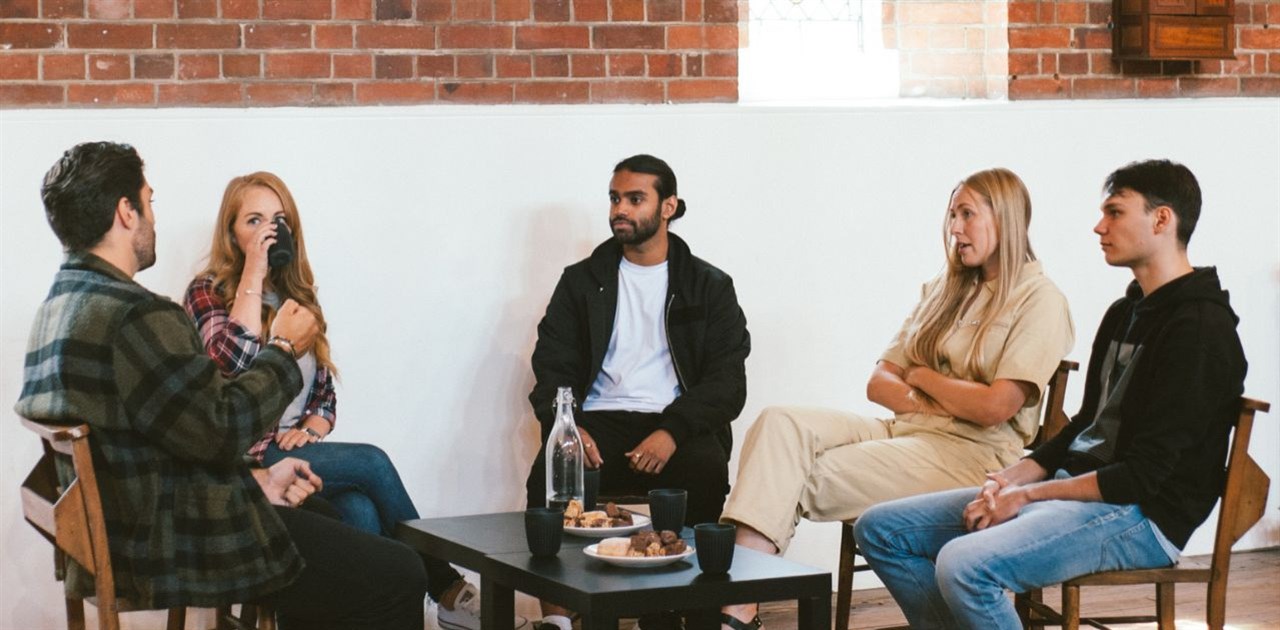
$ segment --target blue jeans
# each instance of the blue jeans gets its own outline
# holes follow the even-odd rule
[[[323,483],[323,489],[319,494],[333,504],[342,515],[343,521],[356,528],[377,535],[391,535],[399,521],[417,519],[419,515],[402,482],[396,468],[384,451],[377,447],[366,444],[331,442],[315,442],[285,452],[273,441],[265,452],[263,462],[267,467],[286,457],[293,457],[307,461]]]
[[[913,628],[947,628],[1016,629],[1022,627],[1014,607],[1004,591],[1023,592],[1056,584],[1071,578],[1098,571],[1162,567],[1172,563],[1151,522],[1136,504],[1120,505],[1099,502],[1047,501],[1028,504],[1013,520],[976,532],[966,532],[962,518],[964,507],[977,496],[977,487],[922,495],[879,504],[862,514],[855,524],[855,536],[863,555],[894,597]]]
[[[407,492],[395,466],[383,450],[373,445],[335,442],[315,442],[285,452],[273,441],[264,454],[263,464],[269,466],[286,457],[294,457],[309,462],[313,472],[320,476],[324,489],[318,494],[329,501],[340,512],[343,522],[365,532],[391,537],[398,522],[420,518],[419,514]],[[447,563],[424,557],[428,579],[428,592],[436,602],[444,592],[462,576]]]

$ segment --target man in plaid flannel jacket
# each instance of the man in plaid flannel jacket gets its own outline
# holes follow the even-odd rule
[[[69,254],[38,313],[26,354],[23,392],[15,408],[20,415],[43,423],[89,423],[118,594],[134,608],[202,607],[261,600],[275,604],[283,624],[303,627],[422,628],[425,577],[420,560],[405,546],[344,527],[336,520],[294,508],[322,485],[305,462],[290,458],[268,469],[248,467],[242,454],[275,420],[303,385],[294,357],[310,347],[317,330],[313,315],[293,302],[286,303],[272,328],[272,338],[250,369],[235,379],[223,378],[181,307],[133,282],[132,276],[155,262],[151,190],[142,173],[142,161],[132,147],[106,142],[81,144],[66,152],[47,175],[41,191],[48,220]],[[92,595],[91,577],[72,562],[67,589],[77,596]]]

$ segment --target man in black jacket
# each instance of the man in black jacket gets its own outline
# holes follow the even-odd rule
[[[528,505],[537,506],[546,503],[544,444],[553,423],[556,388],[570,386],[582,410],[576,417],[590,468],[601,468],[601,492],[642,492],[654,488],[682,488],[688,491],[687,523],[716,521],[729,488],[727,467],[732,439],[729,423],[742,411],[746,394],[744,362],[750,351],[749,333],[729,275],[691,254],[688,244],[668,230],[669,223],[685,214],[685,201],[678,198],[676,177],[666,162],[649,155],[635,155],[617,164],[610,185],[610,225],[614,236],[597,247],[590,257],[565,269],[540,324],[532,362],[536,383],[529,397],[542,429],[544,448],[540,449],[527,481]]]
[[[1230,428],[1237,414],[1247,365],[1236,331],[1237,318],[1213,268],[1192,268],[1185,250],[1199,216],[1201,193],[1193,174],[1182,165],[1160,160],[1129,164],[1108,176],[1098,233],[1107,264],[1131,268],[1135,279],[1105,315],[1094,340],[1081,410],[1063,431],[1017,464],[990,475],[982,488],[938,493],[882,504],[861,515],[854,530],[861,549],[915,627],[1021,628],[1006,589],[1023,592],[1098,571],[1162,567],[1174,563],[1196,527],[1207,518],[1222,489]]]

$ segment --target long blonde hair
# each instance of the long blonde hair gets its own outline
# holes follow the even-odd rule
[[[306,252],[305,240],[296,203],[285,183],[273,173],[260,171],[231,179],[225,189],[214,230],[208,265],[202,274],[212,275],[214,290],[229,310],[234,306],[238,286],[245,263],[245,256],[234,236],[234,225],[246,194],[252,187],[263,187],[275,193],[282,203],[285,221],[291,231],[295,245],[295,259],[289,264],[269,272],[270,282],[282,301],[291,298],[314,313],[320,328],[312,350],[318,364],[336,374],[336,369],[332,362],[323,313],[316,296],[314,278]],[[263,303],[262,312],[263,330],[268,330],[277,310]]]
[[[1031,217],[1031,200],[1023,181],[1011,171],[1003,168],[993,168],[972,174],[953,189],[952,196],[963,186],[978,194],[992,209],[996,232],[999,272],[994,281],[994,295],[981,314],[972,343],[963,361],[971,375],[985,383],[991,377],[981,368],[984,364],[984,339],[1005,307],[1018,279],[1022,264],[1037,260],[1028,239],[1028,227]],[[907,356],[912,362],[939,370],[943,357],[942,346],[953,328],[958,325],[964,308],[982,287],[983,282],[981,266],[970,268],[963,266],[949,232],[949,209],[943,220],[943,241],[946,254],[946,266],[939,280],[931,285],[931,290],[922,300],[913,317],[913,325],[904,344]]]

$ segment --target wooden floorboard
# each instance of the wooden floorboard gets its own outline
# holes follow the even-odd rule
[[[1280,630],[1280,548],[1238,553],[1233,556],[1228,589],[1227,628],[1238,630]],[[1111,587],[1082,587],[1082,609],[1085,614],[1130,615],[1154,615],[1154,586],[1138,585]],[[905,625],[905,619],[888,593],[883,588],[854,591],[850,627],[854,630],[871,629]],[[1205,628],[1206,585],[1184,584],[1177,587],[1176,598],[1177,627],[1181,630]],[[796,626],[796,608],[794,604],[777,603],[762,605],[761,616],[766,630],[794,630]],[[1057,607],[1060,600],[1060,589],[1056,588],[1045,589],[1045,601]],[[1143,624],[1123,624],[1112,627],[1119,629],[1155,629],[1156,623]]]

